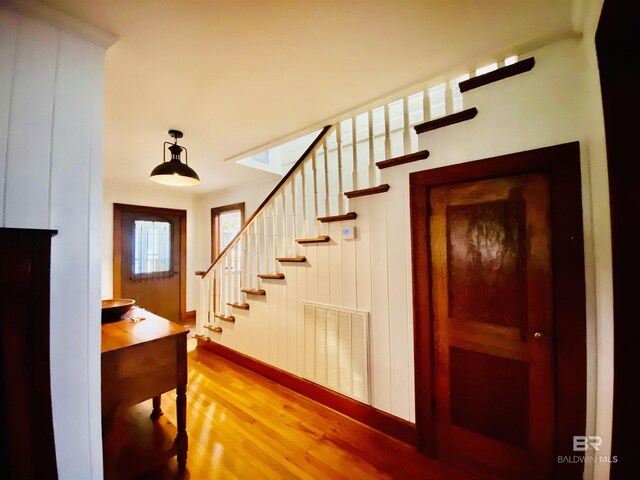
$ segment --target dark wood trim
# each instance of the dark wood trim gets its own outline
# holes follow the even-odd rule
[[[277,273],[275,274],[258,274],[257,277],[261,279],[265,279],[280,280],[285,279],[285,275],[282,273]]]
[[[191,323],[195,322],[196,318],[196,310],[185,311],[184,323]]]
[[[473,119],[478,114],[478,110],[474,107],[433,120],[417,125],[414,128],[417,134],[419,134],[448,126]]]
[[[459,86],[461,93],[492,83],[532,70],[535,64],[535,59],[533,56],[510,65],[499,68],[495,70],[466,80],[459,83]]]
[[[357,214],[354,212],[350,212],[341,215],[327,216],[323,217],[319,217],[316,219],[322,223],[329,223],[349,220],[353,220],[357,218]]]
[[[121,297],[122,288],[121,281],[121,265],[122,260],[121,237],[121,231],[122,213],[127,212],[144,213],[156,215],[161,215],[165,214],[179,216],[180,220],[180,294],[179,321],[185,324],[186,310],[186,257],[187,235],[187,210],[143,206],[127,204],[113,203],[113,297],[117,298]]]
[[[298,167],[313,150],[324,137],[331,127],[330,125],[324,127],[320,133],[286,174],[274,188],[246,222],[236,236],[229,244],[216,258],[207,268],[203,277],[210,271],[217,262],[235,243],[254,218],[259,214],[269,201],[289,178]]]
[[[391,187],[387,184],[383,184],[377,186],[346,192],[343,194],[348,198],[353,198],[371,195],[383,193],[387,192]]]
[[[219,207],[215,207],[211,208],[211,258],[212,262],[219,254],[219,248],[218,221],[218,216],[223,213],[235,211],[240,211],[241,217],[241,227],[245,222],[245,202],[240,202]]]
[[[266,294],[266,291],[263,289],[241,289],[241,292],[244,293],[252,295],[263,296],[267,295]]]
[[[640,175],[640,165],[637,160],[637,121],[633,120],[640,107],[640,92],[637,87],[640,76],[640,50],[636,47],[640,33],[640,17],[637,3],[620,0],[606,0],[603,5],[595,38],[601,89],[605,133],[610,204],[613,292],[613,318],[598,318],[606,325],[613,321],[613,410],[611,455],[617,456],[618,462],[611,464],[611,480],[622,480],[638,477],[638,468],[634,459],[637,454],[640,394],[638,383],[637,355],[640,324],[637,320],[638,300],[637,286],[640,267],[637,240],[640,236],[640,197],[637,192]],[[604,197],[595,201],[605,202]]]
[[[226,321],[231,323],[235,323],[236,318],[232,315],[227,316],[222,314],[214,314],[215,318],[217,318],[223,321]]]
[[[322,243],[325,243],[330,241],[330,237],[327,235],[323,235],[318,237],[312,238],[304,238],[296,239],[295,241],[300,244]]]
[[[3,273],[0,283],[2,298],[0,305],[0,417],[2,421],[0,436],[3,445],[0,457],[0,477],[7,479],[58,479],[52,410],[50,361],[51,343],[50,299],[51,295],[51,246],[56,230],[9,228],[0,228],[0,263],[3,267]],[[98,318],[86,318],[89,325],[98,322]]]
[[[400,165],[417,161],[428,158],[430,154],[430,152],[426,150],[421,151],[386,160],[380,161],[376,163],[377,168],[382,169],[388,168]]]
[[[227,305],[232,307],[232,308],[244,310],[250,310],[250,305],[247,303],[237,304],[239,303],[227,303]]]
[[[433,388],[432,316],[430,292],[431,275],[428,254],[428,221],[427,202],[430,188],[439,185],[539,172],[545,173],[549,179],[551,206],[553,289],[555,302],[556,380],[557,395],[556,414],[555,455],[575,456],[571,437],[585,433],[586,403],[586,320],[582,209],[579,144],[574,142],[560,145],[414,173],[410,174],[410,186],[414,315],[414,334],[416,406],[416,416],[421,448],[431,455],[435,454],[433,413],[431,403]],[[555,463],[554,478],[581,478],[583,463]]]
[[[245,355],[212,341],[205,341],[198,339],[198,347],[235,363],[279,384],[343,414],[368,426],[408,444],[417,445],[417,432],[414,424],[340,394],[327,389],[316,384]]]
[[[277,256],[276,261],[283,263],[287,262],[290,263],[302,263],[306,262],[306,257],[304,256],[298,256],[296,257],[278,257]]]

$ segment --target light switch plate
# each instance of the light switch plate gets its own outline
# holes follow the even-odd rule
[[[352,227],[348,227],[342,228],[342,238],[345,239],[350,240],[355,239],[355,226],[350,226]]]

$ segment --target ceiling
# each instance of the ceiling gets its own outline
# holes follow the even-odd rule
[[[394,90],[425,79],[472,59],[492,60],[490,55],[544,37],[549,37],[571,30],[576,0],[121,0],[42,0],[46,4],[120,38],[107,52],[105,93],[104,174],[107,181],[149,185],[148,174],[161,160],[162,142],[170,140],[166,132],[172,128],[185,131],[180,144],[188,147],[190,164],[202,178],[201,186],[189,188],[192,193],[210,192],[276,176],[223,160],[300,131],[320,126],[324,121]]]

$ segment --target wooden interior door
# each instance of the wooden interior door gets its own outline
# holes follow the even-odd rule
[[[135,299],[137,305],[171,321],[181,322],[184,317],[184,280],[186,215],[185,211],[116,204],[114,211],[114,297]]]
[[[495,474],[502,478],[535,479],[551,478],[553,465],[554,419],[554,340],[551,253],[551,236],[549,222],[549,184],[544,174],[538,173],[434,187],[429,190],[429,226],[432,287],[436,457],[481,474]]]

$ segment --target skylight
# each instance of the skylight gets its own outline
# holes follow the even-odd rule
[[[319,134],[321,130],[317,130],[304,136],[295,139],[236,161],[238,164],[276,174],[281,176],[285,175]]]

